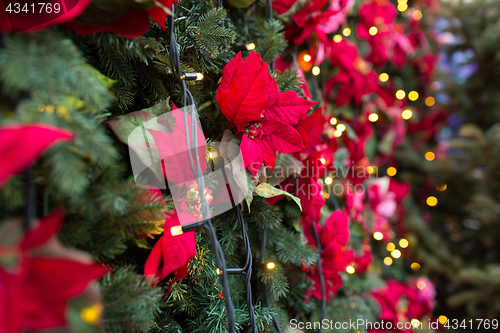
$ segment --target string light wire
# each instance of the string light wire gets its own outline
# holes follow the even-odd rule
[[[183,114],[186,133],[186,143],[190,166],[200,191],[201,207],[203,222],[202,226],[206,229],[211,245],[214,251],[217,265],[222,271],[219,277],[223,288],[224,298],[228,320],[229,332],[235,333],[235,310],[231,299],[229,287],[227,280],[227,272],[225,258],[220,244],[218,240],[213,226],[209,218],[209,210],[207,201],[204,194],[205,184],[201,171],[201,167],[198,155],[197,138],[197,129],[196,116],[194,106],[194,100],[190,92],[186,87],[185,78],[180,68],[180,62],[176,38],[174,32],[174,5],[172,5],[172,14],[168,16],[169,34],[169,53],[171,61],[173,73],[179,83],[183,97],[183,107],[190,106],[191,120],[191,136],[195,143],[192,151],[187,119],[187,110],[184,110]]]

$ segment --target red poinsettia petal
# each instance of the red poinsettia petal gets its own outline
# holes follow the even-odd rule
[[[41,246],[45,243],[54,235],[58,232],[62,224],[64,215],[61,211],[57,210],[48,215],[44,217],[39,218],[39,222],[37,226],[33,229],[27,231],[20,245],[20,250],[26,250]]]
[[[168,15],[167,11],[163,8],[157,6],[148,10],[149,17],[155,21],[157,23],[165,30],[166,30],[166,19]],[[170,10],[172,9],[172,5],[178,3],[178,0],[158,0],[157,2],[161,5]]]
[[[240,53],[229,62],[225,67],[223,71],[223,77],[215,98],[220,107],[223,114],[225,115],[229,122],[238,126],[238,130],[241,131],[252,121],[257,121],[261,119],[261,114],[268,101],[268,97],[267,88],[270,77],[267,64],[262,62],[259,55],[253,52],[243,61]]]
[[[76,20],[66,23],[67,26],[80,35],[89,35],[101,32],[113,32],[127,38],[134,38],[142,36],[149,30],[149,19],[147,11],[136,9],[130,9],[127,13],[108,25],[100,25],[88,23]]]
[[[46,10],[31,12],[32,11],[16,13],[12,12],[11,15],[8,15],[4,3],[0,1],[0,33],[4,31],[12,31],[16,32],[21,31],[26,32],[44,29],[55,25],[64,23],[72,20],[79,16],[88,6],[91,2],[91,0],[65,0],[63,4],[58,0],[44,1],[53,8],[57,2],[61,6],[59,12]]]
[[[293,125],[298,123],[299,121],[316,102],[307,100],[299,97],[295,91],[290,90],[283,93],[278,93],[277,97],[274,101],[273,105],[265,110],[265,119],[272,119],[288,123]],[[274,79],[272,85],[276,85],[276,81]]]
[[[74,136],[71,132],[50,125],[38,123],[40,124],[7,125],[0,128],[0,159],[2,162],[0,166],[0,187],[4,184],[7,179],[14,174],[21,172],[36,160],[44,150],[58,143],[71,140]]]
[[[348,215],[347,210],[343,212],[339,210],[335,210],[330,216],[325,223],[320,237],[322,245],[326,248],[326,246],[332,242],[336,243],[340,248],[347,245],[347,241],[349,237],[349,219]]]
[[[191,169],[190,164],[190,159],[186,143],[186,133],[183,114],[180,110],[174,108],[172,114],[175,119],[175,124],[172,133],[148,129],[154,138],[161,162],[161,167],[169,183],[181,187],[183,183],[188,183],[196,178]],[[198,157],[201,169],[201,173],[205,172],[207,167],[205,155],[206,151],[206,140],[201,128],[197,126],[197,144],[191,139],[191,154],[194,158],[194,145],[196,145],[198,150]],[[191,124],[191,116],[187,115],[188,128]]]
[[[167,219],[164,226],[165,232],[157,242],[147,259],[144,269],[144,273],[146,277],[153,276],[161,280],[165,278],[171,273],[183,267],[188,263],[190,259],[196,256],[196,240],[194,232],[189,232],[174,236],[171,234],[170,229],[174,226],[180,225],[179,218],[176,214]]]
[[[82,293],[91,281],[103,276],[108,270],[100,264],[85,264],[70,260],[64,259],[32,258],[26,261],[26,265],[29,265],[22,288],[23,288],[23,297],[21,306],[23,315],[22,326],[30,330],[40,330],[55,327],[65,326],[66,322],[65,316],[68,300]]]
[[[300,134],[295,128],[290,125],[286,123],[283,123],[271,134],[263,137],[263,140],[270,144],[274,149],[280,152],[285,153],[294,153],[304,149],[304,145]]]
[[[250,170],[255,178],[256,175],[260,168],[262,164],[265,160],[272,160],[272,155],[276,156],[276,152],[269,144],[258,138],[252,139],[244,135],[241,142],[240,149],[242,153],[242,157],[244,162],[244,166]]]

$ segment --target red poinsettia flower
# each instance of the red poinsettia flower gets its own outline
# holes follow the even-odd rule
[[[409,322],[413,319],[419,319],[430,312],[431,309],[428,304],[419,294],[417,286],[411,287],[401,283],[391,280],[387,282],[387,288],[372,291],[372,296],[376,299],[380,306],[382,311],[380,316],[380,320],[388,321],[394,324],[393,328],[396,328],[396,323],[401,322]],[[397,332],[412,332],[412,330],[403,328]]]
[[[372,181],[368,189],[368,195],[372,209],[378,214],[386,218],[390,218],[395,214],[397,206],[401,204],[403,199],[409,194],[410,188],[408,184],[399,182],[393,178],[387,177],[381,177]]]
[[[167,294],[169,293],[173,283],[181,280],[188,274],[188,266],[190,259],[196,257],[196,238],[194,232],[183,233],[179,235],[173,236],[171,232],[171,228],[180,225],[179,219],[191,219],[188,217],[183,217],[182,214],[190,214],[182,212],[180,217],[175,213],[165,220],[164,228],[165,232],[156,243],[148,257],[145,264],[144,271],[145,277],[154,278],[156,283],[165,278],[170,274],[174,273],[175,277],[169,287]]]
[[[113,21],[109,24],[105,25],[86,22],[79,20],[74,20],[65,24],[77,33],[81,35],[88,35],[100,32],[112,32],[128,38],[135,38],[143,35],[149,30],[149,20],[150,18],[160,25],[165,31],[166,25],[167,11],[171,9],[173,4],[177,4],[179,0],[155,0],[153,7],[147,10],[131,8],[122,16]]]
[[[340,68],[340,72],[335,76],[327,80],[326,85],[327,97],[331,94],[333,89],[338,86],[338,90],[336,94],[335,104],[338,106],[347,105],[352,99],[357,106],[361,105],[362,97],[376,90],[378,86],[378,80],[376,74],[370,69],[365,61],[361,58],[357,49],[356,45],[345,40],[338,42],[331,41],[327,49],[330,59],[332,65]]]
[[[186,142],[186,132],[190,133],[190,130],[186,131],[183,112],[174,105],[171,114],[172,118],[167,119],[157,118],[158,128],[162,128],[162,130],[155,130],[148,127],[148,131],[153,136],[159,156],[160,163],[160,167],[169,183],[170,187],[177,187],[175,190],[181,189],[184,184],[187,186],[191,185],[196,178],[190,166],[189,152]],[[199,126],[197,126],[197,142],[191,141],[191,153],[194,158],[194,147],[196,146],[198,150],[198,157],[201,169],[199,173],[203,174],[207,170],[206,159],[206,141],[203,132]],[[191,127],[191,116],[186,114],[188,127]]]
[[[307,5],[295,14],[291,16],[295,24],[288,24],[285,31],[285,38],[297,45],[301,44],[311,36],[314,32],[325,35],[333,32],[337,30],[341,23],[345,21],[347,11],[355,3],[351,0],[315,0],[305,4]],[[286,13],[297,0],[278,0],[273,2],[274,9],[280,14]],[[324,9],[327,4],[328,8]]]
[[[360,38],[366,39],[372,36],[369,32],[369,28],[373,27],[377,28],[377,35],[380,33],[384,33],[389,31],[397,16],[397,11],[395,6],[388,0],[373,0],[363,4],[359,9],[360,20],[357,26],[357,33]]]
[[[362,217],[361,214],[364,210],[365,190],[359,190],[355,187],[351,186],[350,182],[347,182],[344,186],[345,190],[346,206],[347,210],[352,218],[356,221],[361,221]]]
[[[302,119],[298,125],[298,129],[302,137],[305,147],[305,149],[295,154],[294,156],[303,162],[306,167],[308,175],[312,176],[316,179],[320,178],[326,172],[333,161],[333,157],[337,147],[330,143],[334,142],[323,136],[325,125],[329,123],[329,118],[323,114],[323,109],[322,107],[309,116]]]
[[[338,210],[333,212],[322,227],[315,223],[318,233],[322,250],[321,256],[322,270],[325,281],[326,293],[327,301],[331,293],[333,296],[341,286],[341,279],[338,273],[344,271],[354,260],[354,250],[342,250],[346,247],[349,236],[349,220],[347,211],[342,212]],[[317,269],[314,269],[308,273],[308,277],[314,281],[314,290],[309,291],[311,295],[321,300],[321,288]],[[304,232],[309,244],[316,246],[316,244],[309,219],[304,219],[302,224]]]
[[[365,150],[365,146],[366,142],[372,134],[373,130],[373,126],[366,117],[358,117],[356,123],[352,127],[352,128],[356,135],[356,138],[350,138],[349,136],[345,135],[342,136],[342,141],[349,152],[350,158],[351,163],[353,167],[356,166],[364,167],[369,165],[366,157]],[[355,176],[360,177],[360,176],[357,172]],[[351,179],[353,174],[349,173]]]
[[[224,68],[222,79],[215,98],[220,107],[222,112],[237,131],[243,132],[242,141],[240,146],[245,167],[249,168],[255,177],[263,162],[272,170],[276,160],[276,151],[284,153],[294,153],[304,148],[301,136],[292,125],[296,124],[315,103],[301,98],[293,91],[288,91],[284,93],[279,92],[276,81],[269,73],[267,63],[263,62],[257,53],[253,52],[244,60],[239,52]]]
[[[19,333],[29,330],[34,331],[66,326],[66,321],[65,317],[69,299],[77,296],[85,290],[89,283],[105,274],[107,270],[101,265],[93,262],[89,256],[76,250],[63,248],[56,240],[56,235],[62,223],[63,213],[56,211],[50,215],[40,219],[38,225],[26,233],[23,239],[12,246],[0,245],[0,299],[0,332]]]
[[[22,171],[35,161],[42,153],[46,149],[58,143],[73,139],[73,134],[69,131],[46,124],[37,123],[35,124],[22,124],[8,125],[0,127],[0,159],[2,162],[0,166],[0,187],[7,181],[9,177]]]
[[[363,243],[362,248],[355,252],[354,265],[356,272],[362,273],[366,272],[369,266],[373,260],[373,257],[371,253],[371,247],[368,240],[365,240]]]

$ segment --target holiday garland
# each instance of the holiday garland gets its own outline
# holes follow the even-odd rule
[[[74,11],[53,21],[41,16],[38,28],[8,19],[0,22],[4,45],[0,52],[0,76],[3,94],[0,139],[2,211],[1,227],[7,236],[0,239],[0,333],[50,329],[69,325],[96,331],[103,327],[110,332],[160,331],[283,331],[291,319],[324,320],[327,305],[345,321],[356,316],[355,307],[368,318],[388,321],[394,328],[398,322],[418,322],[431,317],[435,294],[432,283],[425,277],[408,277],[409,266],[393,274],[387,272],[400,257],[409,256],[404,201],[411,195],[408,183],[394,179],[398,165],[393,153],[409,134],[425,131],[430,116],[438,122],[437,111],[428,111],[435,66],[434,40],[423,13],[429,1],[399,1],[398,7],[389,0],[354,1],[346,0],[273,0],[274,13],[259,3],[232,3],[227,10],[209,1],[129,1],[125,4],[97,0],[80,2]],[[190,179],[165,189],[144,189],[133,183],[129,160],[135,152],[142,162],[146,157],[125,146],[132,130],[154,120],[169,131],[144,128],[159,152],[161,177],[167,180]],[[232,198],[234,189],[247,189],[242,200],[221,216],[210,216],[209,205],[218,203],[222,191],[228,189]],[[94,304],[76,306],[67,300],[82,294],[90,282],[105,276],[101,283],[105,300],[90,297]],[[215,183],[208,174],[219,158],[224,160],[222,168],[227,184]],[[242,160],[239,171],[224,164],[232,153],[229,143],[239,147]],[[37,222],[21,224],[22,206],[38,206]],[[43,191],[39,196],[18,200],[22,181]],[[36,56],[57,49],[63,55],[38,69]],[[62,223],[60,242],[93,254],[62,255],[63,247],[54,239]],[[32,72],[23,76],[16,62],[25,49]],[[171,158],[172,147],[186,145],[176,135],[186,133],[188,151]],[[73,69],[80,77],[63,76],[58,84],[56,73]],[[416,80],[409,93],[403,91],[405,76]],[[382,262],[375,262],[381,248],[391,252]],[[197,105],[198,112],[177,109],[176,105]],[[33,179],[22,172],[32,165],[38,177]],[[178,194],[185,198],[174,210],[172,200]],[[170,111],[173,117],[164,122],[156,119]],[[204,131],[192,129],[198,116]],[[57,304],[49,311],[45,302],[49,299]],[[64,312],[78,311],[68,322]],[[244,275],[245,279],[227,278],[232,274]],[[420,141],[433,141],[433,132]],[[133,317],[135,303],[141,312]],[[7,33],[31,29],[25,34]],[[235,176],[244,169],[244,179]],[[253,27],[254,22],[268,28]]]

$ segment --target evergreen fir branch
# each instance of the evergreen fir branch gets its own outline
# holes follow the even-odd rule
[[[142,276],[135,273],[132,266],[128,266],[119,269],[114,272],[107,275],[102,282],[102,286],[105,310],[104,311],[104,326],[107,332],[114,333],[122,333],[147,332],[153,325],[154,316],[159,310],[158,303],[163,295],[161,288],[154,287]]]
[[[260,37],[257,41],[257,50],[260,54],[263,61],[268,62],[272,61],[279,55],[284,51],[287,46],[287,42],[284,37],[284,26],[282,22],[278,20],[264,22],[263,26],[259,29]]]
[[[49,30],[29,34],[19,34],[9,35],[4,37],[6,48],[0,51],[0,78],[3,82],[3,89],[7,94],[17,95],[23,92],[31,92],[48,102],[57,94],[76,96],[83,100],[88,110],[103,111],[109,104],[112,97],[108,89],[111,82],[96,70],[87,64],[79,51],[71,40],[56,32]]]
[[[280,262],[286,264],[290,263],[300,267],[303,264],[310,266],[314,264],[317,260],[317,252],[314,247],[307,245],[300,234],[287,230],[269,230],[269,241],[274,247]],[[290,244],[294,244],[293,248]]]
[[[193,36],[194,43],[198,50],[198,53],[204,56],[212,59],[216,58],[219,53],[219,46],[225,44],[230,45],[234,43],[236,35],[234,31],[220,26],[221,21],[226,18],[227,13],[224,8],[214,8],[201,15],[196,25],[187,27],[187,31]]]
[[[289,290],[289,286],[287,278],[284,274],[283,269],[281,265],[272,260],[269,260],[275,262],[275,269],[259,269],[256,273],[263,283],[264,282],[269,289],[270,293],[274,299],[278,299],[287,295]]]
[[[296,91],[302,97],[303,92],[300,86],[303,83],[297,74],[297,71],[293,70],[287,70],[283,72],[276,71],[272,74],[276,79],[277,84],[280,92],[285,92],[289,90]]]

